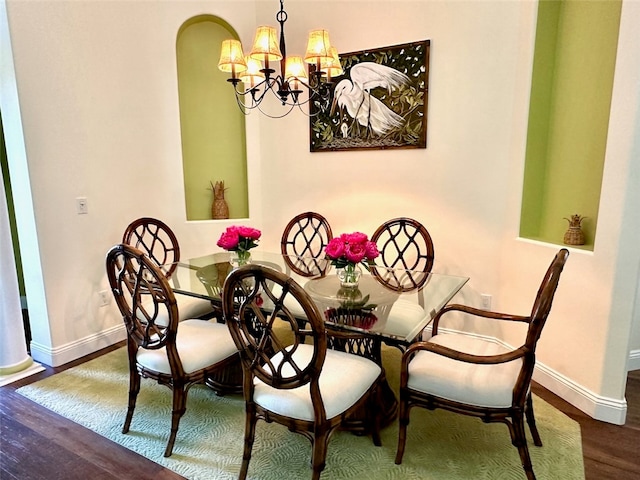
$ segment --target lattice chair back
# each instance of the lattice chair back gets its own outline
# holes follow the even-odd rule
[[[177,267],[176,263],[180,258],[180,250],[177,238],[168,225],[157,219],[148,217],[144,217],[136,220],[129,224],[124,233],[122,243],[128,244],[142,251],[156,262],[166,277],[169,279]]]
[[[401,217],[390,220],[382,224],[374,233],[371,239],[378,247],[380,254],[376,262],[387,268],[372,269],[372,274],[391,289],[401,291],[410,291],[420,287],[425,284],[432,269],[435,257],[433,241],[426,228],[419,222],[410,218]],[[410,271],[403,274],[401,270]],[[391,269],[397,270],[394,274]]]
[[[291,220],[284,229],[281,239],[281,251],[286,262],[293,271],[304,276],[317,276],[319,272],[324,272],[328,265],[323,262],[314,262],[313,259],[324,258],[324,249],[333,236],[331,228],[326,218],[315,212],[306,212],[298,215]]]
[[[318,388],[317,380],[324,361],[327,343],[324,324],[318,308],[299,285],[292,279],[284,274],[259,265],[248,265],[232,272],[226,279],[223,295],[223,307],[227,324],[239,350],[245,371],[245,388],[253,389],[253,382],[248,382],[246,373],[275,388],[296,388],[311,382],[314,390]],[[308,328],[301,331],[297,316],[304,312]],[[296,356],[301,348],[307,352],[303,357]],[[304,358],[304,364],[300,363],[300,358]],[[303,335],[307,342],[302,344]]]
[[[138,346],[147,349],[157,349],[166,347],[167,343],[175,337],[178,320],[178,312],[175,297],[164,275],[155,264],[140,250],[129,245],[121,244],[112,248],[107,255],[107,276],[117,305],[122,315],[128,335]]]

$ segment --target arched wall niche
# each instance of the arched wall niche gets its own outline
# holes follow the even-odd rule
[[[249,218],[249,210],[245,120],[227,82],[227,75],[219,70],[217,66],[222,39],[239,38],[233,27],[220,18],[212,15],[199,15],[184,22],[177,34],[176,47],[185,201],[187,221],[212,220],[212,184],[223,180],[225,188],[225,199],[229,207],[229,219]]]

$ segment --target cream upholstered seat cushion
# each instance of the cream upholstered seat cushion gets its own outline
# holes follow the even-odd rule
[[[176,340],[176,347],[183,366],[184,371],[188,374],[219,362],[237,353],[237,348],[226,325],[208,321],[190,319],[179,323]],[[151,350],[139,348],[136,359],[139,364],[148,369],[167,374],[171,374],[166,348]]]
[[[459,361],[427,351],[419,351],[410,362],[408,368],[408,381],[407,385],[410,389],[434,395],[446,399],[472,405],[503,408],[511,406],[513,389],[522,365],[522,359],[496,365],[481,365]],[[438,334],[430,339],[429,342],[451,348],[466,353],[485,356],[506,353],[510,350],[496,343],[460,334]]]
[[[187,295],[177,294],[175,296],[177,304],[180,320],[191,319],[196,319],[213,311],[213,307],[210,300],[195,297]]]
[[[212,303],[209,300],[187,295],[176,294],[175,297],[178,310],[179,322],[188,319],[196,319],[213,311]],[[158,312],[158,316],[156,322],[159,325],[164,326],[168,325],[168,314],[166,309],[162,309]],[[145,299],[142,303],[143,307],[149,312],[153,312],[154,307],[154,303],[152,299]],[[139,312],[139,318],[141,318]]]
[[[332,418],[344,412],[361,398],[376,380],[381,373],[381,369],[377,364],[370,360],[360,356],[334,350],[327,350],[325,360],[319,380],[319,384],[327,418]],[[313,421],[314,415],[309,384],[293,389],[277,389],[267,385],[258,379],[255,380],[254,402],[274,413],[302,420]],[[313,345],[300,344],[293,357],[300,368],[307,365],[313,354]],[[273,358],[274,365],[278,365],[282,355],[277,353]],[[287,366],[283,369],[286,374],[293,374],[291,367]]]
[[[392,305],[386,320],[385,327],[385,333],[402,337],[407,335],[414,330],[416,326],[426,322],[427,314],[422,306],[418,303],[407,300],[399,299]]]

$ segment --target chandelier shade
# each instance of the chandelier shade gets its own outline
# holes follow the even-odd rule
[[[246,114],[255,109],[272,118],[281,118],[297,107],[301,110],[303,105],[313,102],[316,112],[329,111],[331,102],[331,79],[343,74],[336,47],[332,47],[327,30],[317,29],[310,32],[304,57],[296,55],[287,56],[284,28],[287,17],[282,0],[280,0],[280,10],[276,15],[276,19],[280,25],[279,37],[274,26],[259,26],[256,31],[251,51],[246,55],[239,40],[223,40],[220,57],[218,64],[220,71],[232,74],[228,80],[233,86],[238,105],[242,112]],[[262,102],[268,93],[275,96],[284,109],[276,114],[272,114],[261,107]],[[279,65],[279,73],[273,68]]]
[[[302,57],[298,56],[292,56],[287,58],[285,70],[285,80],[289,85],[290,89],[293,91],[301,91],[301,87],[308,79]]]
[[[239,40],[225,40],[222,42],[220,58],[218,64],[219,69],[224,72],[231,73],[234,75],[242,72],[246,70],[247,66],[245,61],[241,43]]]
[[[249,85],[250,88],[253,88],[259,83],[265,79],[265,75],[261,71],[262,67],[262,63],[258,60],[254,59],[249,56],[246,56],[245,60],[247,68],[240,77],[240,81],[246,86]]]
[[[305,57],[305,62],[312,64],[320,64],[323,60],[331,59],[331,51],[330,53],[331,46],[329,38],[329,33],[325,30],[314,30],[310,32]]]
[[[321,61],[321,70],[327,75],[327,79],[330,80],[331,78],[339,76],[345,74],[341,66],[341,65],[336,47],[330,47],[331,56],[328,58],[326,58]]]
[[[277,61],[282,60],[283,56],[278,45],[278,39],[275,27],[261,26],[257,28],[251,53],[251,58],[261,61]]]

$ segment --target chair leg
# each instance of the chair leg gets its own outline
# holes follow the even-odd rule
[[[171,456],[179,426],[179,423],[181,418],[185,412],[186,408],[185,409],[187,395],[187,391],[185,390],[184,385],[173,385],[173,402],[172,417],[171,432],[164,455],[165,458]]]
[[[319,480],[321,473],[325,468],[327,449],[329,438],[329,431],[323,431],[325,432],[315,435],[312,447],[312,480]]]
[[[528,480],[536,480],[535,474],[534,474],[528,449],[526,437],[524,417],[521,411],[512,417],[513,424],[512,427],[512,443],[517,447],[524,471]]]
[[[372,422],[371,432],[374,445],[377,446],[382,446],[380,434],[381,414],[379,407],[382,403],[382,392],[380,386],[377,385],[370,395],[368,400],[368,404],[367,408],[369,413],[367,421],[368,420]]]
[[[535,445],[539,447],[542,446],[542,442],[539,433],[537,429],[534,415],[532,398],[531,393],[529,393],[526,400],[525,413],[526,417],[532,436]]]
[[[239,475],[238,480],[245,480],[247,475],[249,463],[251,458],[253,444],[254,442],[257,419],[254,409],[247,408],[245,422],[245,434],[243,454],[241,469]]]
[[[137,396],[139,392],[141,379],[139,374],[135,366],[130,368],[130,382],[128,403],[128,407],[125,422],[123,426],[122,433],[124,434],[128,433],[136,404]]]
[[[408,403],[404,397],[403,393],[401,392],[399,404],[399,412],[398,416],[399,420],[399,433],[398,440],[397,451],[395,459],[395,464],[401,464],[405,448],[407,428],[409,423],[409,410]]]

